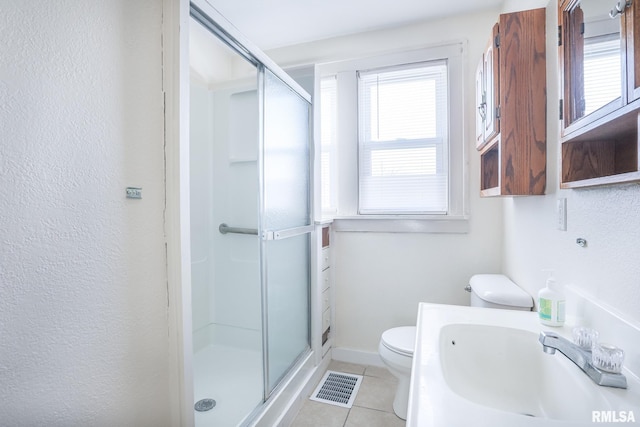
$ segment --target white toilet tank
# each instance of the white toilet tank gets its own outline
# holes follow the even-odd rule
[[[533,305],[533,301],[532,297],[519,287],[506,276],[499,274],[478,274],[471,277],[469,282],[471,294],[471,300],[470,305],[474,307],[484,307],[527,311],[531,311]]]

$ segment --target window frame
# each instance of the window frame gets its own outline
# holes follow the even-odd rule
[[[372,136],[370,126],[373,120],[372,110],[366,111],[362,105],[368,98],[367,94],[362,93],[363,89],[369,87],[366,76],[377,75],[399,71],[435,68],[444,66],[447,71],[447,77],[443,79],[448,90],[448,61],[440,59],[396,65],[368,70],[360,70],[356,73],[358,80],[358,153],[358,215],[447,215],[450,194],[449,189],[449,134],[450,111],[443,117],[435,116],[435,135],[409,139],[379,139]],[[418,178],[414,176],[415,180],[436,181],[446,176],[444,200],[445,209],[422,210],[397,207],[389,209],[376,209],[364,206],[366,198],[363,194],[364,189],[374,181],[378,181],[383,186],[389,185],[394,186],[394,181],[404,181],[409,180],[405,174],[396,178],[388,177],[375,177],[373,173],[369,174],[367,165],[371,165],[372,154],[377,151],[412,149],[434,147],[436,151],[435,175]],[[435,92],[436,102],[447,108],[449,103],[448,96],[441,98]],[[429,70],[428,73],[437,80],[442,79],[442,74]],[[419,82],[424,76],[413,78]],[[437,111],[443,106],[439,105]]]
[[[337,213],[337,157],[337,135],[338,117],[336,112],[334,111],[331,119],[335,128],[330,136],[322,135],[323,125],[320,123],[320,133],[319,144],[320,148],[319,157],[319,164],[315,167],[320,173],[320,183],[319,190],[321,193],[320,204],[322,217],[334,217]],[[320,77],[318,87],[320,91],[320,112],[322,112],[325,88],[324,83],[332,81],[331,89],[337,89],[337,77],[335,74]],[[323,182],[325,166],[328,170],[329,183]],[[322,197],[325,191],[325,184],[328,191],[329,200],[325,203]],[[328,157],[328,164],[323,164],[325,155]],[[337,98],[337,90],[331,94]],[[337,104],[337,99],[333,104]],[[327,139],[330,142],[326,143]]]
[[[408,232],[447,233],[465,233],[469,231],[468,196],[468,163],[467,158],[464,102],[466,41],[457,41],[442,45],[358,59],[322,64],[318,65],[318,77],[323,78],[335,74],[337,81],[337,148],[337,173],[339,177],[337,188],[337,213],[333,218],[336,231]],[[427,62],[446,59],[448,65],[449,103],[448,131],[449,135],[449,208],[446,214],[378,214],[358,213],[359,188],[358,153],[358,108],[357,71],[398,66],[414,63]]]

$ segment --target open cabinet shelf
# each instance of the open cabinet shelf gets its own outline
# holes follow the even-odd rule
[[[563,138],[562,145],[561,188],[576,188],[606,185],[635,181],[640,181],[640,166],[638,144],[638,132],[640,117],[635,106],[631,105],[592,123]]]
[[[491,143],[486,145],[481,153],[481,196],[485,197],[499,195],[500,193],[500,151],[499,136]]]

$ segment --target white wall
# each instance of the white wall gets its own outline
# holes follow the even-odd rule
[[[15,426],[152,426],[170,424],[169,356],[167,289],[163,220],[164,198],[164,160],[161,51],[162,3],[152,0],[64,1],[51,2],[2,2],[0,17],[0,189],[0,391],[0,424]],[[127,186],[143,187],[143,200],[127,200],[124,193]]]
[[[336,274],[336,346],[374,352],[380,331],[392,326],[414,323],[417,300],[459,304],[467,302],[466,296],[458,291],[470,274],[478,272],[503,271],[533,296],[544,284],[545,275],[541,269],[553,268],[560,283],[573,285],[633,321],[640,320],[640,247],[636,243],[640,235],[640,185],[633,184],[591,189],[559,190],[559,152],[557,111],[558,107],[557,58],[557,2],[552,0],[547,7],[547,65],[548,127],[547,196],[485,200],[477,197],[479,171],[478,157],[473,147],[473,71],[498,13],[479,14],[414,25],[394,30],[372,32],[270,51],[269,55],[282,65],[330,62],[437,43],[462,37],[470,42],[466,76],[467,117],[465,124],[470,157],[471,231],[467,236],[361,233],[338,233],[334,241]],[[568,198],[568,231],[556,230],[556,200],[559,196]],[[501,13],[546,6],[546,0],[530,0],[525,3],[514,1],[506,1]],[[588,239],[589,246],[583,249],[574,243],[577,237]]]
[[[617,311],[628,320],[640,321],[640,217],[640,184],[631,184],[589,189],[559,190],[559,168],[560,156],[558,108],[559,91],[557,81],[557,0],[551,0],[547,8],[547,65],[548,127],[547,195],[542,197],[506,199],[504,203],[504,271],[528,292],[535,295],[544,284],[545,276],[540,270],[547,268],[555,269],[559,284],[574,286]],[[567,231],[556,230],[556,198],[567,198]],[[579,247],[575,242],[578,237],[585,238],[589,242],[586,248]]]
[[[502,237],[500,200],[480,199],[478,195],[479,156],[475,155],[474,135],[475,99],[475,68],[499,14],[491,13],[476,14],[432,22],[425,22],[392,30],[379,31],[320,41],[266,52],[282,67],[358,58],[401,50],[407,50],[463,39],[469,41],[464,73],[465,81],[466,119],[457,118],[465,128],[470,181],[470,232],[466,234],[405,234],[337,232],[332,243],[336,298],[335,347],[375,352],[381,333],[387,328],[416,323],[418,301],[468,305],[468,295],[463,289],[471,275],[476,273],[497,272],[501,270]]]

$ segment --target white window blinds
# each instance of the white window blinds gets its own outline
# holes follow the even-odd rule
[[[448,163],[448,69],[446,60],[441,60],[390,68],[358,72],[359,168],[359,214],[446,214],[448,210],[449,178]]]
[[[596,37],[586,38],[584,46],[584,87],[585,115],[589,114],[610,102],[621,96],[621,42],[617,33],[613,37],[602,36]]]
[[[321,157],[320,165],[321,167],[321,205],[322,213],[329,214],[335,214],[337,209],[336,196],[336,181],[335,176],[337,145],[337,80],[335,75],[321,79],[320,104],[321,111],[320,115]]]

